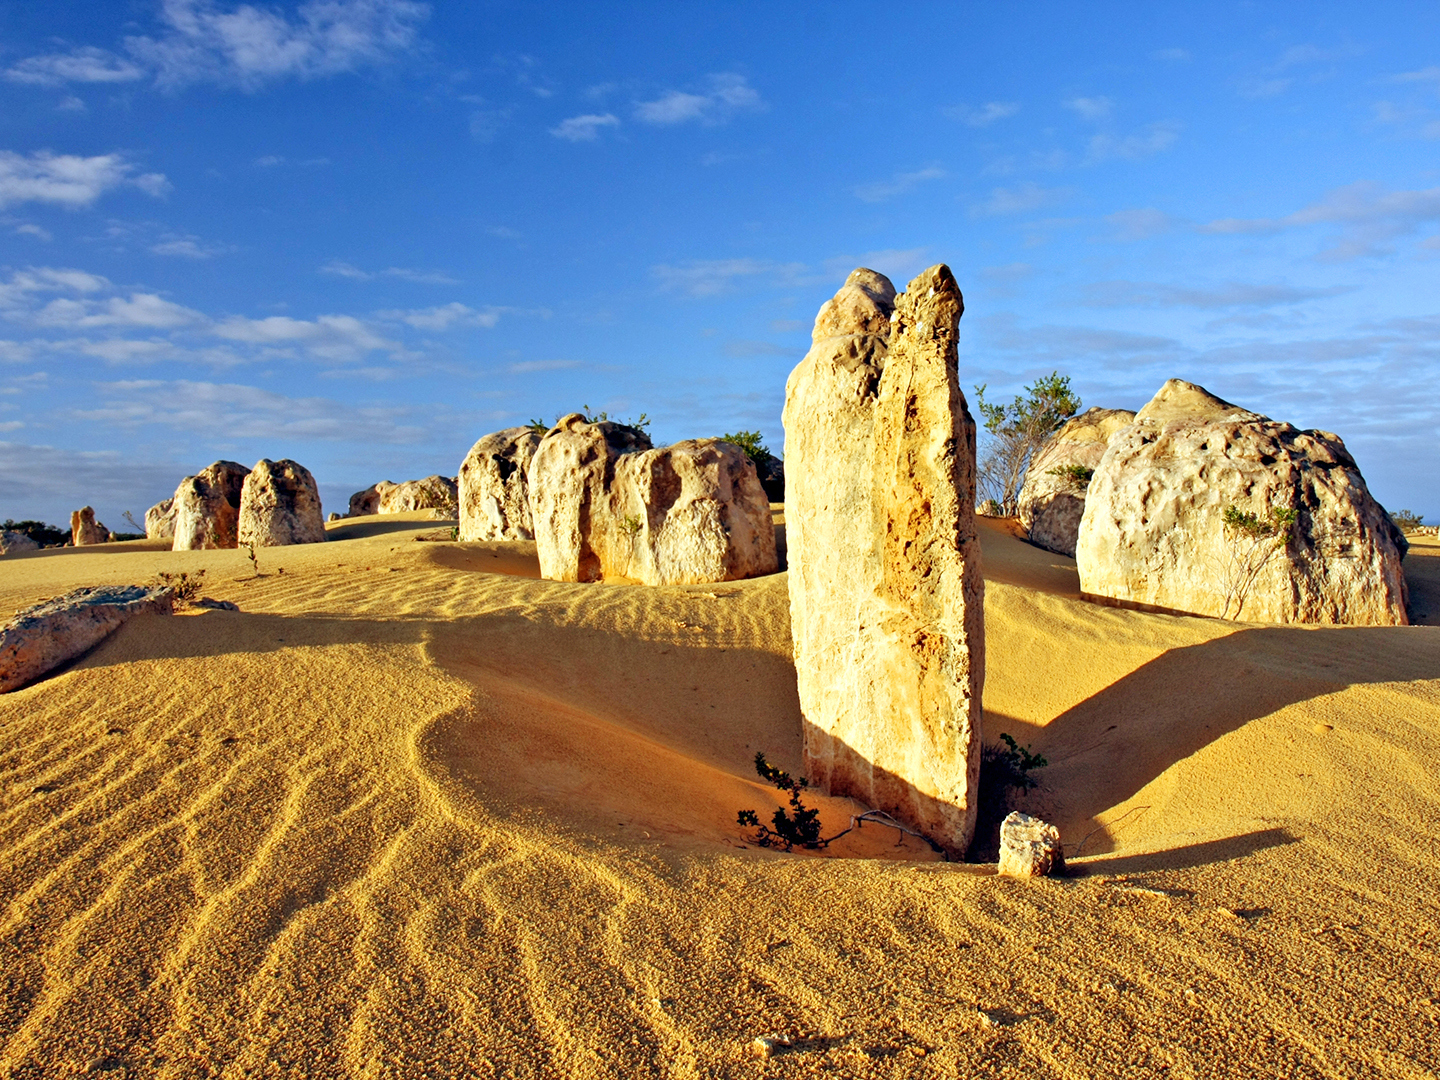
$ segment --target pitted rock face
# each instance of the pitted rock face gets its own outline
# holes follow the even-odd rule
[[[1406,625],[1407,590],[1401,564],[1407,542],[1370,495],[1359,470],[1338,435],[1302,430],[1220,401],[1200,388],[1173,379],[1110,443],[1090,484],[1075,555],[1083,592],[1095,597],[1177,611],[1260,622],[1377,625]],[[1295,514],[1294,526],[1273,539],[1225,525],[1229,506],[1265,525],[1273,508]]]
[[[1064,870],[1063,850],[1058,829],[1041,819],[1016,811],[1005,818],[1001,826],[998,871],[1000,875],[1025,879],[1048,876]]]
[[[602,580],[606,563],[613,565],[617,556],[605,549],[612,534],[603,521],[617,461],[624,455],[652,449],[649,438],[640,430],[609,421],[590,422],[583,414],[571,413],[559,419],[538,445],[527,472],[529,503],[542,577],[552,580],[590,582]]]
[[[379,513],[382,499],[387,492],[399,486],[389,481],[382,481],[352,495],[348,503],[347,517],[369,516]]]
[[[377,513],[383,514],[406,513],[430,509],[450,517],[458,516],[457,484],[454,479],[437,475],[432,475],[421,479],[394,484],[375,485],[380,497]]]
[[[174,535],[173,550],[191,550],[235,548],[242,488],[249,470],[239,463],[222,460],[214,463],[196,475],[182,480],[173,498],[174,510]]]
[[[134,615],[145,613],[171,614],[174,594],[168,589],[133,586],[86,587],[41,603],[20,612],[0,630],[0,693],[22,688],[62,664],[85,653]]]
[[[980,708],[984,664],[983,585],[974,514],[975,427],[959,385],[956,345],[963,300],[948,267],[936,266],[916,277],[899,297],[881,275],[858,269],[818,315],[812,349],[788,379],[785,411],[786,505],[791,617],[808,776],[831,792],[852,796],[912,824],[951,852],[963,853],[973,834],[981,741]]]
[[[96,522],[93,508],[86,506],[79,510],[72,512],[71,519],[72,545],[77,547],[102,544],[110,541],[110,531],[102,524]]]
[[[324,519],[317,487],[311,472],[289,458],[278,461],[262,459],[246,477],[242,488],[238,530],[239,543],[260,546],[283,546],[326,541]]]
[[[463,541],[512,540],[534,540],[526,473],[541,441],[541,434],[529,427],[514,427],[486,435],[476,442],[462,464],[458,475],[459,499],[459,539]]]
[[[1073,558],[1089,482],[1068,469],[1084,469],[1093,474],[1114,434],[1136,420],[1135,412],[1094,407],[1068,421],[1036,454],[1030,464],[1017,504],[1019,522],[1027,530],[1031,543]]]
[[[145,518],[146,539],[173,539],[175,532],[175,524],[176,508],[174,496],[156,504],[147,510]]]

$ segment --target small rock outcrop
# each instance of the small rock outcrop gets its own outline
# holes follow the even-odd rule
[[[1407,589],[1401,562],[1409,544],[1369,492],[1357,466],[1337,434],[1297,428],[1225,402],[1195,384],[1171,379],[1110,443],[1091,481],[1075,554],[1082,592],[1094,598],[1167,610],[1251,621],[1345,625],[1406,625]]]
[[[175,532],[175,500],[173,496],[156,504],[147,510],[144,521],[147,539],[173,539]]]
[[[380,497],[377,512],[381,514],[407,513],[424,510],[438,510],[445,516],[453,517],[458,515],[457,485],[454,479],[437,475],[432,475],[421,479],[394,484],[376,485]]]
[[[817,315],[811,350],[789,377],[784,415],[790,608],[804,735],[805,774],[833,794],[850,795],[913,825],[952,853],[963,854],[974,832],[981,744],[981,699],[984,665],[983,583],[975,518],[975,426],[960,388],[956,342],[964,301],[949,269],[941,264],[921,273],[899,297],[885,276],[859,269]]]
[[[354,494],[349,499],[347,517],[371,516],[380,512],[380,505],[384,492],[398,485],[388,481],[382,481]]]
[[[676,585],[735,580],[775,573],[778,568],[774,526],[767,496],[750,458],[738,447],[720,439],[687,440],[668,446],[619,457],[603,514],[592,517],[592,529],[610,533],[603,544],[593,545],[603,554],[603,576],[627,578],[648,585]]]
[[[605,549],[615,533],[605,526],[606,506],[617,463],[622,456],[652,449],[649,438],[640,430],[610,421],[590,422],[583,414],[573,413],[560,418],[538,445],[527,472],[530,512],[542,578],[560,581],[589,582],[603,580],[605,564],[616,565],[620,554]]]
[[[221,459],[197,474],[181,481],[173,498],[174,534],[173,550],[227,549],[237,547],[239,509],[244,481],[249,471],[244,465]]]
[[[458,476],[459,518],[459,539],[463,541],[534,540],[526,474],[542,436],[530,427],[514,427],[486,435],[476,442],[461,465]]]
[[[276,461],[261,459],[245,478],[240,499],[238,534],[239,543],[270,547],[320,542],[326,539],[322,509],[317,487],[311,472],[289,458]]]
[[[1017,504],[1018,520],[1027,531],[1031,543],[1073,558],[1090,478],[1114,434],[1134,421],[1135,412],[1093,407],[1084,413],[1068,420],[1032,458]]]
[[[171,614],[174,594],[166,588],[155,589],[135,586],[82,588],[23,610],[0,630],[0,692],[8,692],[26,686],[46,673],[86,652],[132,617],[142,613]]]
[[[110,531],[102,524],[96,522],[93,508],[87,506],[71,513],[71,531],[72,545],[77,547],[102,544],[110,541]]]
[[[39,550],[41,545],[29,536],[25,534],[9,530],[0,531],[0,555]]]
[[[1010,813],[1001,824],[998,874],[1025,879],[1048,876],[1063,871],[1064,865],[1063,851],[1058,830],[1041,819],[1016,811]]]

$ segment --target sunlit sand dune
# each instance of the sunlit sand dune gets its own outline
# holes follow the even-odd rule
[[[1236,624],[1100,607],[1081,601],[1073,561],[1036,549],[986,521],[987,740],[1006,731],[1050,760],[1022,803],[1061,826],[1074,876],[1019,884],[981,866],[942,863],[926,844],[869,823],[819,853],[785,854],[748,846],[734,813],[781,805],[750,765],[757,749],[788,769],[799,767],[801,722],[790,655],[786,577],[668,589],[538,581],[533,544],[449,544],[449,524],[417,514],[332,523],[330,544],[260,551],[258,577],[242,551],[171,552],[145,541],[0,559],[0,601],[13,610],[80,585],[146,581],[160,571],[206,571],[204,592],[243,609],[136,619],[73,666],[0,702],[0,1075],[477,1077],[1036,1076],[1432,1077],[1440,1067],[1440,779],[1440,628],[1308,629]],[[1405,563],[1419,622],[1440,621],[1440,543],[1418,539]],[[864,808],[847,800],[816,797],[828,835]],[[792,1042],[764,1063],[751,1056],[756,1035]]]

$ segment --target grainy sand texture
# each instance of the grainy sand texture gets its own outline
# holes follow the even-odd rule
[[[1435,1077],[1440,1057],[1440,543],[1419,538],[1406,561],[1418,626],[1392,629],[1290,629],[1120,610],[1081,602],[1074,566],[986,522],[987,741],[1006,731],[1051,761],[1019,803],[1061,827],[1073,875],[1027,883],[995,877],[992,866],[941,863],[926,845],[869,824],[820,853],[787,854],[746,846],[734,813],[781,805],[750,767],[756,749],[794,769],[801,740],[783,575],[705,587],[578,585],[538,581],[533,544],[445,543],[449,525],[415,514],[332,523],[329,544],[261,550],[258,577],[241,551],[172,552],[143,541],[0,558],[0,600],[7,612],[81,585],[146,582],[160,571],[206,571],[205,593],[243,609],[138,618],[69,669],[0,699],[0,1077],[146,1077]],[[859,806],[819,797],[826,831],[839,831]],[[771,1058],[753,1055],[756,1036],[777,1040]]]

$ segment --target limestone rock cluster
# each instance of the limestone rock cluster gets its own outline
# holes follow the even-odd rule
[[[40,549],[40,544],[26,534],[4,529],[0,534],[0,555],[15,554]]]
[[[1135,412],[1094,407],[1067,422],[1033,457],[1017,502],[1019,522],[1027,531],[1030,540],[1039,546],[1070,557],[1074,557],[1089,481],[1114,434],[1134,421]]]
[[[173,550],[191,550],[236,548],[238,541],[238,522],[242,487],[249,470],[237,462],[222,460],[213,463],[195,475],[182,479],[173,497]]]
[[[984,665],[983,584],[975,518],[975,426],[960,387],[956,344],[964,300],[949,269],[941,264],[921,273],[900,296],[883,274],[857,269],[817,316],[810,351],[788,378],[784,416],[790,608],[808,777],[834,794],[849,795],[908,822],[956,855],[966,850],[974,830],[981,741],[981,699]]]
[[[152,506],[146,513],[144,522],[147,539],[173,539],[175,534],[176,501],[173,496]]]
[[[438,512],[443,516],[455,516],[458,512],[456,480],[438,475],[433,475],[418,480],[406,481],[398,484],[388,481],[382,481],[350,496],[348,517],[415,512],[430,509]]]
[[[1075,554],[1082,591],[1095,598],[1167,610],[1265,622],[1370,625],[1406,625],[1406,584],[1400,563],[1408,544],[1380,505],[1371,496],[1355,462],[1337,434],[1297,428],[1225,402],[1195,384],[1170,379],[1128,425],[1113,435],[1089,486]],[[1249,515],[1250,529],[1229,526],[1225,514]]]
[[[101,544],[109,542],[111,538],[110,530],[95,520],[95,512],[90,506],[86,506],[72,513],[71,521],[72,545],[77,547]]]
[[[277,461],[262,459],[246,476],[243,483],[238,519],[238,543],[260,546],[283,546],[326,541],[326,536],[320,498],[315,480],[309,470],[288,458]]]
[[[474,444],[464,460],[457,476],[459,504],[459,539],[463,541],[506,541],[535,539],[528,497],[527,473],[542,436],[531,427],[513,427],[484,436]]]
[[[169,590],[133,586],[81,588],[58,598],[47,600],[20,612],[0,630],[0,693],[22,688],[63,663],[80,656],[136,614],[149,613],[171,614],[174,594]]]

